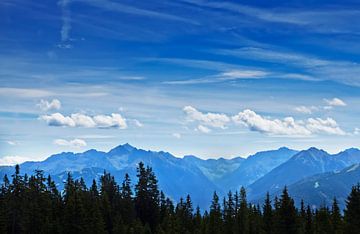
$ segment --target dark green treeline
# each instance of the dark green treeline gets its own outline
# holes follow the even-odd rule
[[[227,234],[238,233],[242,234],[253,233],[305,234],[320,233],[327,234],[360,233],[360,185],[354,186],[348,197],[346,209],[343,216],[335,198],[332,207],[321,207],[315,210],[303,203],[299,209],[295,208],[293,199],[289,195],[285,187],[281,196],[271,201],[268,194],[262,206],[247,203],[245,188],[234,193],[229,192],[225,198],[220,198],[215,192],[209,210],[202,213],[198,207],[194,209],[190,196],[180,199],[176,205],[159,190],[157,179],[151,168],[139,163],[137,170],[137,182],[133,189],[129,176],[126,174],[122,184],[117,184],[114,177],[105,171],[98,183],[94,180],[90,188],[87,188],[83,179],[74,180],[69,173],[62,194],[57,188],[50,176],[45,178],[42,171],[37,171],[31,176],[21,176],[19,166],[16,166],[15,172],[11,177],[5,176],[0,193],[0,233],[77,233],[174,233],[184,234],[188,233],[211,234],[223,233]]]

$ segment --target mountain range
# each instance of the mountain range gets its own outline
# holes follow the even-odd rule
[[[345,204],[345,198],[352,185],[360,181],[360,150],[352,148],[333,155],[314,147],[303,151],[297,151],[284,147],[274,150],[259,152],[246,158],[240,157],[229,159],[222,158],[204,160],[198,157],[190,155],[179,158],[167,152],[160,151],[158,152],[140,149],[125,143],[116,147],[107,152],[92,150],[80,153],[65,152],[53,155],[41,162],[25,162],[20,165],[22,173],[32,174],[37,169],[43,170],[46,174],[50,174],[56,182],[60,189],[62,188],[68,172],[71,172],[74,178],[82,177],[89,186],[94,178],[98,180],[104,171],[110,172],[120,184],[124,177],[125,173],[129,173],[134,185],[136,181],[136,168],[139,162],[144,162],[148,166],[152,167],[159,181],[159,186],[168,196],[176,201],[188,194],[191,195],[194,205],[198,205],[202,208],[208,208],[214,191],[223,196],[230,190],[238,190],[242,185],[247,189],[249,201],[262,201],[267,191],[273,196],[278,195],[286,184],[291,194],[298,204],[302,197],[306,203],[316,206],[323,204],[329,205],[335,195],[339,200],[341,205]],[[14,170],[13,166],[0,166],[0,176],[13,174]]]

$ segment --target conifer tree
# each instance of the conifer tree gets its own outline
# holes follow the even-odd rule
[[[155,175],[150,167],[145,168],[143,163],[140,161],[137,171],[138,182],[135,187],[135,191],[136,195],[135,200],[135,206],[136,212],[139,218],[143,224],[149,224],[150,229],[154,231],[158,223],[159,217],[159,205],[160,201],[159,196],[160,193],[158,189],[157,180]]]
[[[220,234],[222,230],[221,208],[219,201],[219,198],[216,192],[214,192],[212,202],[210,208],[208,232],[210,234]]]
[[[240,191],[239,204],[239,208],[237,214],[236,223],[237,221],[237,232],[241,234],[243,234],[248,233],[249,229],[249,223],[248,218],[249,214],[247,200],[246,195],[246,191],[244,187],[241,187]]]
[[[343,232],[343,222],[340,210],[337,199],[335,198],[334,197],[333,201],[331,213],[331,217],[332,231],[333,234],[342,234]]]
[[[296,215],[297,217],[296,210],[296,209],[294,205],[294,200],[289,196],[287,188],[285,187],[283,191],[280,199],[279,202],[280,207],[278,209],[278,214],[277,221],[278,223],[276,232],[280,234],[285,234],[296,233],[297,228]]]
[[[313,228],[313,214],[311,209],[309,205],[308,204],[306,211],[306,215],[305,230],[305,234],[312,234],[314,229]]]
[[[271,234],[273,231],[273,211],[272,207],[269,193],[267,192],[265,201],[263,207],[263,230],[266,232],[264,233]]]
[[[357,186],[353,186],[351,191],[347,199],[346,204],[346,208],[344,212],[345,229],[345,233],[353,234],[358,233],[360,233],[360,221],[359,223],[360,217],[360,184],[355,185]]]
[[[315,232],[321,234],[327,234],[332,232],[333,230],[331,226],[330,213],[329,209],[323,205],[317,210],[316,209],[314,221],[315,225]]]
[[[228,193],[227,201],[224,197],[224,203],[223,207],[224,211],[224,233],[229,233],[229,234],[234,232],[234,225],[235,211],[235,207],[233,199],[232,193],[230,190]]]
[[[133,193],[131,187],[131,181],[130,177],[126,172],[124,180],[122,183],[121,192],[121,205],[120,203],[121,211],[121,216],[123,220],[126,223],[132,223],[135,217],[135,209],[132,196],[133,196]]]

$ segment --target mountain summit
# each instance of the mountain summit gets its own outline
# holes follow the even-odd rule
[[[222,158],[204,160],[194,156],[186,156],[182,158],[178,158],[167,152],[143,150],[126,143],[118,146],[106,152],[98,151],[94,149],[79,153],[65,152],[53,155],[41,162],[26,162],[20,165],[22,173],[32,174],[36,170],[40,169],[51,175],[61,190],[67,173],[71,172],[75,178],[83,177],[87,185],[91,185],[93,178],[98,179],[104,171],[110,172],[120,184],[127,172],[133,181],[136,179],[136,166],[141,162],[152,167],[159,181],[160,188],[170,197],[175,200],[190,194],[195,205],[202,207],[207,207],[211,200],[211,195],[215,190],[221,196],[225,195],[229,190],[236,191],[242,186],[247,187],[249,199],[262,198],[267,191],[274,193],[286,185],[291,185],[312,176],[321,173],[337,172],[356,163],[360,163],[360,149],[349,149],[332,156],[325,151],[313,147],[299,152],[285,147],[273,150],[259,152],[246,158],[238,157],[227,159]],[[15,168],[3,165],[0,169],[0,176],[13,174]]]

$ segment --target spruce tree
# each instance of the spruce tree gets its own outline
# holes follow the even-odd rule
[[[355,185],[357,186],[353,186],[351,191],[347,199],[346,204],[346,208],[344,212],[345,229],[345,233],[353,234],[358,233],[360,233],[360,221],[359,223],[360,217],[360,184]]]
[[[297,229],[297,224],[296,219],[297,215],[295,206],[294,205],[294,200],[289,196],[287,188],[285,187],[283,191],[280,199],[279,202],[280,207],[278,209],[278,215],[277,219],[278,225],[278,229],[275,231],[280,234],[285,234],[296,233]]]
[[[331,217],[332,231],[331,233],[336,234],[342,234],[343,232],[343,222],[340,210],[337,199],[335,198],[334,197],[333,201],[331,213]]]
[[[249,229],[249,222],[248,217],[249,219],[248,203],[247,205],[246,191],[244,187],[241,187],[240,191],[239,204],[239,208],[238,210],[236,219],[237,227],[236,229],[238,233],[243,234],[248,233]]]
[[[267,192],[265,201],[263,207],[263,230],[266,232],[264,233],[271,234],[273,231],[273,211],[272,207],[269,193]]]
[[[214,192],[212,202],[210,208],[209,220],[208,229],[208,233],[211,234],[218,234],[222,233],[222,226],[221,211],[221,207],[219,202],[219,198],[216,192]]]

